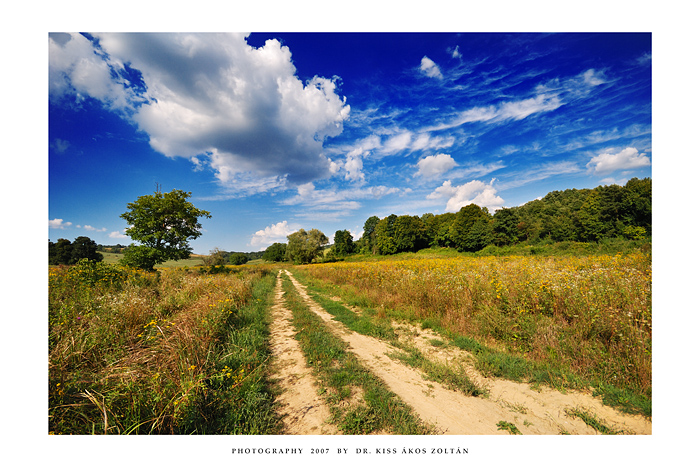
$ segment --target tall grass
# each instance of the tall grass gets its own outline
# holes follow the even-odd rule
[[[243,269],[234,274],[204,275],[177,268],[150,274],[114,265],[82,261],[74,267],[50,269],[49,277],[49,431],[56,434],[233,433],[253,433],[274,431],[276,422],[271,414],[272,397],[267,390],[266,376],[267,342],[265,316],[274,276],[262,268]],[[237,402],[223,407],[222,400]]]
[[[439,327],[454,338],[467,338],[514,356],[511,363],[521,358],[545,364],[555,373],[570,373],[608,394],[618,391],[621,404],[633,394],[649,401],[651,397],[651,255],[638,251],[630,254],[550,257],[519,256],[491,257],[450,256],[446,257],[407,256],[402,259],[388,258],[382,261],[332,263],[306,266],[301,269],[311,276],[338,285],[357,301],[364,301],[389,315]],[[482,362],[482,369],[488,370],[490,363]]]

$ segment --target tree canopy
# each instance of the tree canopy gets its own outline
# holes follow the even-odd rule
[[[281,262],[285,260],[287,247],[286,244],[280,243],[274,243],[268,247],[263,254],[262,258],[266,261],[271,262]]]
[[[320,231],[316,229],[312,229],[308,232],[301,228],[300,230],[291,234],[287,237],[288,241],[286,249],[286,258],[295,263],[304,264],[309,263],[314,259],[321,254],[323,250],[323,246],[329,244],[329,239]]]
[[[154,265],[171,259],[176,260],[189,258],[192,250],[188,242],[201,236],[199,217],[211,218],[211,214],[207,211],[196,208],[188,199],[192,193],[175,189],[168,193],[163,193],[158,190],[152,195],[145,195],[140,197],[134,202],[127,204],[128,211],[119,216],[129,223],[130,227],[126,229],[126,234],[142,245],[129,247],[125,252],[125,256],[122,261],[129,265],[143,269],[152,270]]]
[[[79,236],[72,242],[66,239],[61,238],[55,243],[49,241],[49,265],[56,265],[62,264],[69,265],[76,264],[79,260],[84,258],[98,262],[103,260],[103,255],[97,251],[98,247],[95,241],[86,236]]]
[[[511,245],[523,241],[536,242],[545,240],[595,242],[608,238],[620,237],[640,240],[651,235],[651,179],[632,178],[625,186],[613,185],[600,186],[594,189],[570,189],[550,192],[543,198],[529,202],[521,206],[496,210],[492,216],[486,208],[473,204],[462,207],[458,213],[431,214],[427,213],[420,217],[390,215],[382,219],[373,216],[367,219],[361,243],[364,252],[385,255],[418,250],[427,246],[438,247],[452,247],[465,252],[478,251],[491,244],[499,246]]]
[[[348,230],[339,230],[335,232],[334,241],[334,254],[341,257],[353,253],[354,249],[353,238],[351,234]]]

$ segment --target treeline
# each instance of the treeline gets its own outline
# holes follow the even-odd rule
[[[98,246],[94,241],[87,237],[83,236],[79,236],[72,242],[66,239],[60,238],[55,244],[49,240],[48,250],[49,262],[50,265],[58,265],[63,264],[67,265],[76,264],[79,260],[84,258],[98,262],[103,260],[103,255],[98,252]]]
[[[104,257],[100,252],[125,254],[134,245],[126,246],[120,244],[112,245],[106,245],[96,244],[96,242],[88,237],[78,237],[72,242],[69,240],[61,238],[55,244],[49,240],[49,265],[69,265],[76,264],[80,259],[85,258],[96,261],[102,261]],[[211,251],[209,256],[202,257],[204,264],[208,266],[215,266],[229,264],[238,265],[245,264],[250,261],[263,258],[264,252],[260,251],[256,252],[232,252],[221,250],[217,248]]]
[[[214,248],[209,255],[204,257],[203,260],[205,266],[220,266],[228,264],[237,265],[245,264],[249,261],[263,258],[264,252],[261,251],[257,252],[230,252]]]
[[[531,201],[521,206],[497,210],[492,216],[487,209],[473,204],[461,208],[459,212],[435,215],[430,213],[420,216],[397,216],[392,214],[381,220],[374,216],[366,220],[363,237],[354,246],[361,252],[384,255],[408,251],[415,251],[428,247],[451,247],[463,252],[476,252],[490,245],[505,246],[527,241],[533,244],[547,240],[558,242],[566,241],[597,242],[609,238],[643,239],[651,237],[651,178],[639,179],[633,178],[624,186],[614,185],[600,186],[594,189],[571,189],[551,192],[542,199]]]
[[[330,251],[324,257],[324,261],[332,260],[354,253],[389,255],[404,252],[412,252],[431,247],[450,247],[462,252],[476,252],[490,245],[506,246],[524,242],[535,244],[545,241],[561,242],[565,241],[596,242],[610,238],[643,239],[651,237],[651,179],[632,178],[624,186],[614,185],[600,186],[593,189],[571,189],[551,192],[542,199],[531,201],[521,206],[497,210],[492,216],[486,208],[472,204],[462,207],[458,213],[431,214],[427,213],[421,216],[397,215],[393,214],[381,219],[374,215],[365,222],[363,236],[355,242],[347,230],[337,231]],[[270,261],[311,262],[298,260],[285,249],[285,244],[275,243],[264,252],[263,259]]]

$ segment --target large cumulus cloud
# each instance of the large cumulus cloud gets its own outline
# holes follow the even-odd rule
[[[92,41],[78,35],[52,37],[50,57],[51,97],[80,92],[112,106],[129,107],[125,115],[147,134],[153,149],[169,157],[186,157],[199,167],[205,164],[213,169],[222,184],[235,188],[237,181],[259,176],[266,180],[260,190],[286,183],[301,184],[330,175],[330,161],[322,154],[324,139],[340,134],[350,109],[338,92],[334,79],[315,77],[304,84],[297,77],[290,50],[275,40],[268,40],[263,47],[255,48],[248,45],[244,34],[95,34]],[[130,77],[140,77],[143,83],[135,83]],[[91,78],[87,79],[81,70],[89,70]],[[146,91],[136,92],[138,84]]]

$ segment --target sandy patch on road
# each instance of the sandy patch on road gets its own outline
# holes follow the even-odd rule
[[[278,273],[275,289],[275,297],[272,309],[271,340],[271,348],[274,359],[273,366],[274,376],[277,380],[281,394],[277,397],[284,426],[283,433],[288,434],[311,435],[338,434],[336,427],[328,422],[331,414],[323,398],[318,393],[318,387],[312,374],[312,370],[307,366],[302,352],[295,338],[295,331],[291,324],[292,314],[284,305],[281,281]]]
[[[440,434],[509,434],[498,428],[498,423],[502,421],[514,424],[523,434],[597,434],[595,430],[579,419],[567,415],[566,410],[577,408],[593,413],[610,427],[631,434],[651,434],[651,422],[644,417],[624,414],[602,404],[600,400],[585,393],[569,391],[565,394],[545,387],[535,392],[528,384],[481,376],[470,364],[470,354],[459,349],[433,346],[429,340],[441,338],[430,331],[414,328],[405,334],[427,357],[449,364],[461,363],[475,383],[489,390],[488,398],[467,396],[425,379],[422,373],[386,356],[400,350],[377,339],[350,331],[310,298],[302,285],[297,282],[289,272],[285,271],[310,309],[319,315],[339,337],[346,341],[363,364],[386,383],[389,388],[414,409],[422,420],[435,426]]]

